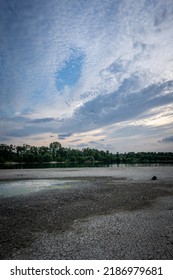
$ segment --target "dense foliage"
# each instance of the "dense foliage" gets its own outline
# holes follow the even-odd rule
[[[37,163],[57,161],[55,162],[72,162],[82,164],[80,163],[91,162],[116,163],[151,163],[173,163],[173,152],[166,152],[139,152],[119,153],[113,154],[108,151],[98,150],[97,149],[85,148],[81,150],[62,147],[59,142],[53,142],[47,147],[43,146],[39,147],[32,146],[25,144],[22,146],[16,146],[12,145],[0,144],[0,163],[12,162],[16,162],[23,163],[21,162],[30,163],[37,162]]]

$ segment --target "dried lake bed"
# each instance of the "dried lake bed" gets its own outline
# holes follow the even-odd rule
[[[31,169],[0,170],[0,230],[1,234],[0,249],[1,259],[173,259],[173,166],[147,166],[145,167],[79,168]],[[155,181],[150,180],[154,175],[159,179]]]

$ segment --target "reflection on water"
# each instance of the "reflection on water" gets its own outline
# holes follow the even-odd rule
[[[145,163],[139,164],[112,164],[97,162],[90,162],[82,164],[76,163],[62,163],[53,162],[49,163],[23,163],[1,164],[0,162],[0,169],[29,169],[48,168],[73,168],[78,167],[76,168],[89,167],[130,167],[135,166],[133,167],[144,166],[173,166],[173,164],[171,163],[149,163],[143,164]]]
[[[74,180],[17,180],[15,181],[1,181],[0,184],[0,198],[10,197],[15,196],[23,195],[27,195],[31,193],[40,191],[44,190],[59,189],[65,189],[73,187],[76,185],[76,181]]]

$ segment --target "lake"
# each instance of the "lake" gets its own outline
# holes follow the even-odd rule
[[[127,167],[131,166],[135,167],[140,166],[173,166],[173,163],[164,163],[166,164],[160,163],[153,163],[129,164],[113,164],[98,162],[90,162],[81,164],[77,163],[66,163],[64,162],[60,163],[54,162],[50,162],[52,163],[6,163],[4,164],[0,163],[0,169],[28,169],[47,168],[73,168],[78,167],[76,168],[93,167]]]

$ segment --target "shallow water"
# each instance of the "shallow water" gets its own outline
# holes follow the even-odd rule
[[[3,198],[16,196],[23,195],[27,195],[34,192],[37,192],[45,190],[59,189],[66,189],[75,186],[75,180],[49,180],[45,179],[47,180],[22,180],[6,181],[8,182],[2,181],[0,183],[0,198]]]

